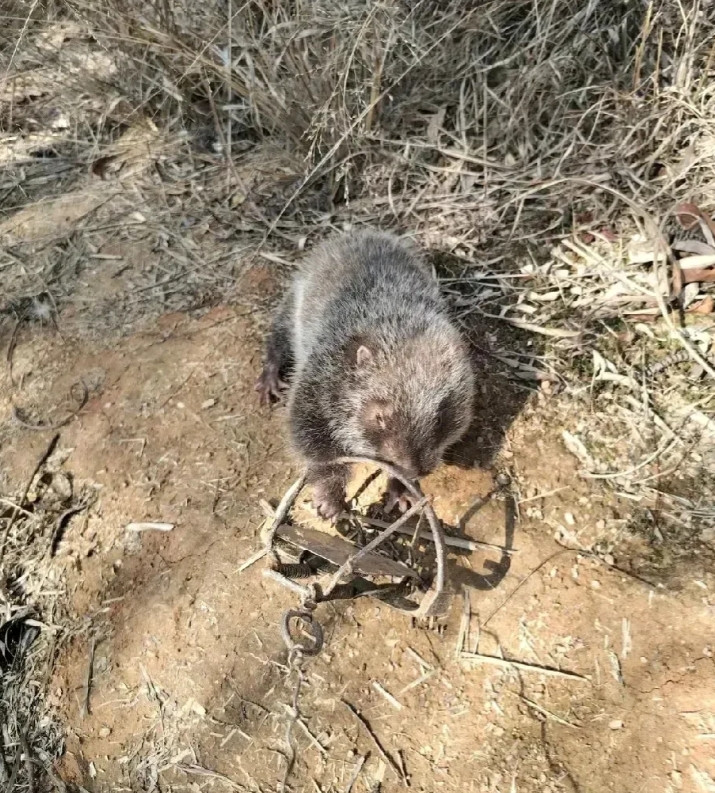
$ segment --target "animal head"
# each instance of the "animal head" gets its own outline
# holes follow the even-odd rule
[[[429,327],[422,333],[394,347],[382,344],[380,339],[358,338],[351,340],[347,352],[351,384],[348,390],[347,420],[343,417],[342,430],[344,445],[355,453],[378,457],[401,467],[409,478],[416,479],[426,475],[436,468],[447,449],[464,435],[472,417],[474,384],[472,368],[464,342],[452,326],[447,323]]]

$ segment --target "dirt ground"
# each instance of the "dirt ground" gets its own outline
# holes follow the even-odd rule
[[[0,599],[0,784],[11,793],[193,792],[395,793],[715,793],[715,419],[711,384],[715,363],[714,15],[707,3],[349,2],[106,2],[5,2],[0,33],[0,172]],[[318,606],[325,648],[307,662],[290,752],[287,733],[295,688],[279,626],[297,597],[264,576],[265,559],[242,569],[258,548],[267,513],[300,473],[286,446],[283,408],[260,408],[252,386],[260,368],[262,338],[284,277],[300,253],[347,224],[380,226],[410,236],[424,249],[473,348],[479,379],[477,418],[464,444],[423,484],[448,532],[462,531],[479,549],[448,555],[452,600],[447,618],[427,626],[371,598]],[[511,485],[474,511],[502,475]],[[306,491],[293,517],[313,520]],[[379,498],[379,482],[362,499]]]
[[[442,520],[454,526],[476,497],[488,493],[498,472],[509,472],[519,514],[513,538],[505,535],[505,500],[496,498],[469,520],[466,534],[479,541],[512,548],[507,554],[487,548],[449,560],[455,600],[440,630],[413,625],[408,617],[370,599],[318,609],[327,639],[322,654],[308,663],[300,704],[304,724],[295,727],[296,759],[288,784],[299,791],[545,791],[658,793],[713,791],[715,722],[713,577],[696,558],[648,576],[640,564],[649,554],[646,540],[625,531],[630,508],[599,483],[580,477],[577,462],[564,447],[552,404],[559,399],[544,392],[530,398],[508,423],[488,468],[443,467],[424,483]],[[23,328],[14,355],[15,388],[3,379],[0,407],[5,432],[0,463],[8,482],[23,483],[46,447],[51,433],[27,430],[11,420],[12,404],[47,410],[63,403],[72,384],[83,379],[90,391],[88,404],[60,433],[58,449],[65,473],[97,494],[91,508],[68,519],[56,556],[68,579],[71,613],[80,627],[59,649],[50,686],[51,704],[66,727],[66,751],[55,771],[64,782],[91,791],[150,790],[277,790],[284,775],[287,714],[293,689],[278,628],[281,613],[296,600],[262,576],[263,562],[239,573],[240,564],[256,550],[264,514],[259,500],[277,501],[298,472],[285,447],[281,410],[260,410],[253,392],[266,313],[229,302],[200,316],[171,313],[146,330],[108,345],[66,340],[50,326]],[[242,288],[260,295],[277,287],[271,269],[253,268]],[[495,663],[481,656],[495,656],[573,673],[570,677]],[[499,383],[483,383],[484,416],[500,410]],[[132,532],[127,524],[152,521],[171,524],[171,531]],[[613,550],[598,557],[577,552],[608,539]]]

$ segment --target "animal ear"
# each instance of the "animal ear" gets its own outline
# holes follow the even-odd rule
[[[368,347],[364,345],[360,345],[357,350],[355,354],[355,361],[357,366],[361,367],[371,362],[373,358],[373,355],[371,351]]]
[[[360,335],[356,335],[349,342],[347,346],[346,353],[347,360],[350,366],[363,367],[371,362],[374,356],[371,348],[364,337]]]

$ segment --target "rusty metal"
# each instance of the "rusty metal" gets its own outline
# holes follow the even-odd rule
[[[361,550],[343,538],[307,527],[282,524],[276,530],[277,537],[336,565],[341,567]],[[417,574],[405,564],[388,558],[374,552],[369,552],[354,563],[353,571],[365,576],[401,578],[407,577],[418,578]]]
[[[281,628],[283,638],[289,652],[289,657],[298,654],[303,657],[309,657],[318,655],[322,649],[324,641],[322,626],[313,617],[312,609],[304,608],[289,610],[284,613]],[[304,640],[294,638],[291,628],[291,623],[294,619],[301,623],[303,636],[308,638],[310,642],[306,644]]]

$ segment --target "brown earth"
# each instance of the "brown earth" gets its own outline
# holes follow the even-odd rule
[[[50,688],[52,703],[67,726],[67,750],[57,769],[63,779],[91,790],[276,790],[284,774],[287,709],[293,694],[277,623],[294,598],[261,576],[262,562],[239,574],[238,567],[255,551],[264,514],[259,500],[278,500],[297,473],[283,442],[282,410],[259,410],[252,387],[260,362],[260,313],[226,304],[198,318],[168,314],[152,329],[97,349],[63,339],[51,329],[23,330],[14,356],[15,389],[4,380],[0,408],[9,422],[12,402],[41,411],[62,403],[72,384],[82,378],[91,386],[90,402],[60,434],[65,472],[98,492],[94,507],[70,520],[59,545],[58,562],[64,566],[71,594],[70,609],[81,628],[60,651]],[[491,469],[442,468],[425,483],[442,518],[453,526],[477,496],[488,493],[496,471],[508,470],[513,478],[519,516],[511,555],[488,549],[451,559],[455,596],[450,614],[438,631],[416,626],[404,615],[370,599],[319,608],[327,639],[322,654],[308,663],[300,703],[305,727],[295,727],[296,762],[288,782],[293,790],[347,791],[363,757],[367,757],[352,790],[487,791],[657,792],[713,790],[715,717],[712,582],[673,572],[673,579],[649,582],[631,573],[633,558],[592,557],[574,552],[620,530],[626,511],[613,495],[580,477],[574,461],[563,448],[548,394],[530,401],[507,429]],[[47,435],[13,425],[1,454],[9,480],[23,482],[47,443]],[[549,676],[536,669],[507,668],[455,653],[466,603],[472,612],[464,649],[578,673],[583,679]],[[497,546],[505,542],[505,502],[496,498],[469,522],[468,535]],[[132,533],[126,524],[149,521],[170,523],[173,530]],[[274,283],[268,270],[255,270],[245,286],[263,291]],[[346,702],[369,724],[373,740]]]

